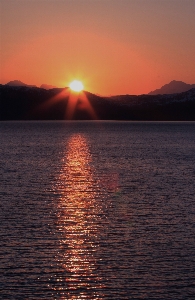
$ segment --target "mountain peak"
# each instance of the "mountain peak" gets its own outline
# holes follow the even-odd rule
[[[166,84],[159,89],[157,89],[149,93],[149,95],[165,94],[169,94],[180,93],[185,92],[193,88],[195,88],[195,84],[188,84],[184,82],[180,81],[172,80],[170,83]]]
[[[27,86],[27,85],[19,80],[15,80],[11,81],[4,85],[15,86]]]
[[[24,83],[19,80],[15,80],[11,81],[4,85],[13,86],[18,86],[33,87],[37,87],[34,85],[28,85]]]

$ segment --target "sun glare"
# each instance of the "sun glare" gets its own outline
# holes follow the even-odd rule
[[[79,92],[83,90],[83,85],[81,81],[75,80],[71,82],[69,86],[71,90],[76,91],[74,92]]]

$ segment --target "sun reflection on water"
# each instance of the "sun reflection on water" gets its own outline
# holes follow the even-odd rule
[[[71,136],[68,142],[65,163],[60,172],[58,188],[60,191],[61,197],[58,204],[58,229],[60,233],[60,248],[58,260],[58,264],[61,270],[58,280],[62,283],[54,288],[61,297],[60,299],[101,299],[99,292],[101,290],[102,280],[98,274],[97,269],[97,256],[99,221],[101,214],[101,206],[96,202],[97,192],[97,185],[93,177],[93,171],[91,165],[92,159],[87,142],[87,139],[83,136],[79,134]]]

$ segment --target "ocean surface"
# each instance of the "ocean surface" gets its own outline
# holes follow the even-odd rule
[[[110,300],[130,299],[165,300],[195,299],[195,122],[113,122],[87,121],[69,122],[57,121],[27,122],[0,122],[0,299],[19,300],[87,299]]]

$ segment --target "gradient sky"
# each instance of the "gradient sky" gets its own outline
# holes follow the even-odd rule
[[[0,83],[4,84],[11,80],[20,80],[28,84],[34,84],[38,86],[44,83],[62,87],[68,86],[71,80],[78,79],[82,81],[86,90],[103,95],[130,94],[140,94],[147,93],[173,80],[181,80],[187,83],[195,83],[195,0],[0,0]]]

